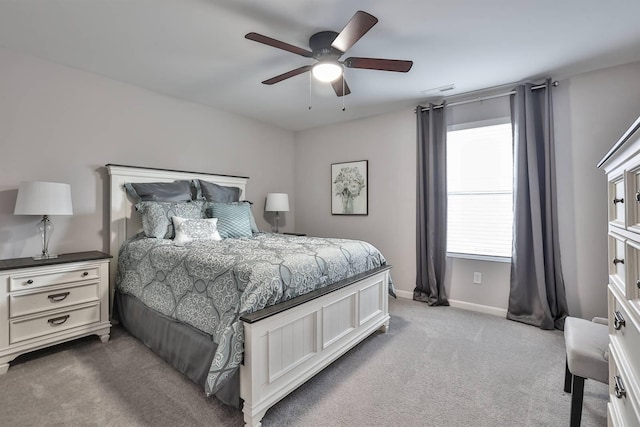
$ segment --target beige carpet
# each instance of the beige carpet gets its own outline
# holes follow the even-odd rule
[[[390,305],[392,319],[389,333],[373,335],[267,412],[263,426],[568,426],[570,395],[563,393],[564,347],[562,332],[546,331],[493,316],[444,307],[434,308],[409,300],[391,300]],[[121,328],[114,327],[111,341],[103,345],[97,337],[90,337],[19,357],[0,381],[0,425],[5,426],[180,426],[243,426],[242,413],[205,396],[203,390],[174,370]],[[586,381],[582,426],[606,426],[607,385]]]

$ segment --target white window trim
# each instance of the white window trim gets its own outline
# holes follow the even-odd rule
[[[507,116],[493,119],[487,119],[478,121],[453,124],[447,126],[447,132],[462,130],[473,128],[498,125],[511,123],[511,118]],[[446,252],[446,257],[453,258],[475,260],[484,261],[506,263],[511,263],[513,258],[509,257],[474,254],[464,253]],[[453,194],[454,193],[449,193],[446,195]]]
[[[493,119],[489,119],[472,122],[469,122],[453,124],[447,126],[447,131],[455,131],[468,129],[473,128],[484,127],[511,123],[511,118],[507,116]]]
[[[446,256],[450,258],[455,258],[464,259],[485,261],[505,263],[511,263],[511,257],[506,257],[485,255],[473,254],[461,253],[447,252]]]

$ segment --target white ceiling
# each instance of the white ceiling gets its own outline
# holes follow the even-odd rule
[[[640,0],[417,0],[411,1],[361,0],[0,0],[0,46],[180,98],[226,110],[293,130],[301,130],[413,106],[441,94],[425,90],[455,84],[448,96],[545,76],[558,77],[640,60]],[[413,60],[415,65],[408,74],[365,70],[347,69],[345,74],[352,93],[344,98],[346,111],[328,83],[311,82],[307,73],[267,87],[261,81],[314,61],[243,38],[246,33],[253,31],[308,49],[308,37],[321,30],[340,31],[358,9],[376,16],[380,21],[344,55]]]

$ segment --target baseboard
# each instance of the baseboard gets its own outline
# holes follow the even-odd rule
[[[463,301],[453,300],[450,299],[449,302],[451,307],[459,308],[471,311],[479,312],[493,315],[502,317],[506,317],[507,311],[506,309],[495,307],[478,304]]]
[[[449,303],[451,307],[489,314],[501,317],[506,317],[507,311],[506,309],[473,303],[462,301],[449,299]],[[396,294],[399,298],[408,299],[413,299],[413,292],[400,290],[396,290]]]
[[[408,291],[398,290],[396,288],[395,292],[397,296],[397,297],[407,299],[413,299],[413,292]]]

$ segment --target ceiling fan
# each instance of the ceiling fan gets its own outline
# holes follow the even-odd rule
[[[344,67],[399,72],[408,72],[413,65],[413,61],[357,57],[350,57],[342,61],[338,59],[378,22],[377,18],[363,11],[357,11],[339,34],[333,31],[323,31],[312,35],[309,40],[310,51],[254,32],[246,33],[245,38],[290,52],[301,56],[316,59],[316,64],[303,66],[261,82],[270,85],[309,71],[319,80],[326,82],[330,82],[337,96],[347,95],[351,92],[343,76]]]

